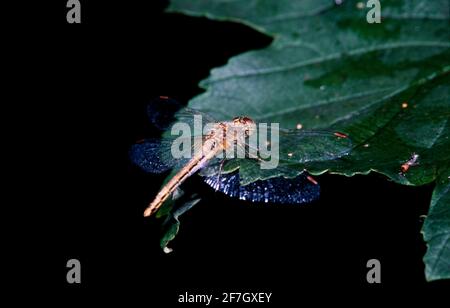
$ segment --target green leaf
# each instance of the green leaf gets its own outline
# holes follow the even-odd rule
[[[163,229],[163,235],[160,241],[160,245],[166,253],[173,251],[168,247],[169,242],[174,239],[179,230],[180,224],[179,217],[183,214],[189,210],[196,204],[201,200],[194,195],[190,195],[187,200],[185,197],[180,200],[175,201],[175,206],[173,203],[170,212],[166,214],[165,219],[162,225]]]
[[[433,165],[424,172],[411,172],[405,178],[398,175],[399,166],[415,151],[430,153],[436,133],[447,128],[448,108],[448,87],[435,89],[437,97],[425,98],[439,101],[428,103],[420,97],[422,88],[436,87],[435,81],[445,84],[446,80],[438,79],[449,72],[450,64],[450,32],[448,12],[448,1],[436,1],[431,6],[422,1],[400,5],[398,0],[382,6],[384,21],[380,24],[367,24],[365,17],[366,11],[357,8],[354,1],[346,1],[340,6],[334,5],[332,1],[304,1],[300,3],[291,1],[173,1],[169,10],[222,19],[229,19],[243,22],[277,36],[271,46],[264,49],[245,53],[231,59],[226,66],[212,70],[210,77],[200,84],[208,91],[190,101],[190,106],[225,120],[241,115],[247,115],[259,122],[275,122],[286,128],[295,128],[299,122],[306,128],[331,128],[349,133],[356,146],[355,150],[345,161],[308,165],[310,172],[318,174],[328,171],[349,175],[368,172],[374,170],[387,175],[397,182],[418,185],[434,181]],[[255,169],[246,173],[241,171],[241,179],[247,183],[265,177]],[[435,116],[429,127],[422,125],[433,115]],[[406,111],[401,107],[404,102],[409,103]],[[421,144],[414,144],[413,140],[421,140]],[[279,169],[277,175],[284,174]]]
[[[384,174],[397,183],[409,185],[422,185],[442,178],[441,166],[447,165],[450,159],[450,28],[450,0],[381,1],[381,24],[369,24],[366,20],[367,9],[363,2],[345,0],[340,6],[329,0],[293,1],[289,0],[207,1],[193,1],[173,0],[168,11],[221,20],[229,20],[245,24],[274,37],[272,44],[266,48],[245,53],[232,58],[225,66],[211,70],[210,76],[199,84],[207,91],[189,101],[189,106],[217,117],[221,120],[228,120],[239,115],[246,115],[258,122],[279,123],[281,127],[294,128],[299,124],[306,129],[324,128],[344,132],[350,136],[354,147],[349,155],[337,160],[320,161],[295,166],[297,174],[305,168],[314,175],[329,172],[350,176],[374,171]],[[449,228],[448,221],[434,218],[432,210],[437,207],[438,216],[447,211],[438,209],[450,206],[447,198],[435,200],[443,189],[438,182],[424,232],[429,248],[425,259],[427,266],[427,279],[450,278],[449,272],[443,269],[449,248],[448,237]],[[284,169],[263,170],[244,161],[240,166],[240,177],[244,184],[278,175],[293,176],[292,172]],[[418,165],[411,166],[405,174],[400,173],[400,166],[408,161],[413,153],[419,154]]]
[[[429,211],[422,230],[423,235],[428,244],[428,249],[426,254],[424,260],[426,266],[425,273],[427,280],[432,280],[450,278],[450,190],[450,164],[445,167],[439,169],[439,173],[432,199]]]

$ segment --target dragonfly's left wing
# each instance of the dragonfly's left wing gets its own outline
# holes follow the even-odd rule
[[[196,136],[194,137],[175,138],[166,137],[162,139],[149,138],[135,144],[131,148],[129,153],[131,161],[145,171],[151,173],[161,173],[169,170],[170,169],[178,169],[182,167],[199,151],[201,151],[201,147],[203,140],[203,136]],[[187,146],[186,156],[173,155],[173,149],[180,150],[185,146]]]
[[[318,199],[320,192],[320,186],[307,179],[307,174],[303,173],[294,178],[290,178],[278,177],[265,180],[259,180],[244,186],[240,185],[239,171],[237,170],[232,173],[206,176],[203,180],[211,187],[231,197],[253,202],[289,204],[299,204],[308,203]]]
[[[170,129],[189,129],[192,136],[199,136],[204,134],[203,130],[208,124],[211,125],[217,123],[217,120],[210,115],[203,112],[186,107],[182,105],[177,101],[168,97],[163,96],[152,99],[147,106],[147,111],[149,119],[153,126],[163,131],[170,131]],[[178,124],[178,128],[174,127],[175,124]]]

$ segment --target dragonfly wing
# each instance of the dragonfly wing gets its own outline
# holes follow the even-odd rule
[[[164,144],[161,140],[157,139],[147,139],[142,142],[133,145],[130,150],[130,157],[131,161],[145,171],[151,173],[161,173],[166,171],[174,167],[175,162],[164,158]]]
[[[147,112],[151,123],[160,130],[166,130],[172,127],[176,123],[183,123],[187,125],[191,131],[191,135],[203,135],[203,127],[208,123],[214,123],[218,122],[214,118],[207,114],[184,106],[174,99],[166,97],[159,97],[152,100],[147,107]],[[200,127],[199,131],[193,128]]]
[[[227,159],[226,158],[214,157],[208,162],[206,166],[201,169],[199,173],[202,177],[212,176],[222,174],[229,173],[239,168],[239,160],[235,158]]]
[[[130,150],[130,157],[131,161],[145,171],[151,173],[161,173],[173,168],[180,168],[186,164],[201,148],[203,137],[188,137],[184,138],[177,138],[173,139],[169,138],[161,139],[149,138],[133,145]],[[175,148],[178,151],[183,149],[184,146],[189,147],[189,149],[184,156],[180,156],[179,153],[174,153]]]
[[[203,179],[209,186],[231,197],[253,202],[291,204],[300,204],[312,202],[318,198],[320,194],[320,186],[311,182],[307,179],[307,175],[303,173],[296,177],[291,179],[280,177],[273,178],[265,180],[259,180],[244,186],[240,185],[239,171],[238,170],[231,173],[219,175],[208,176]]]
[[[279,151],[272,151],[278,154],[280,162],[295,163],[303,163],[332,160],[345,156],[351,151],[352,145],[350,138],[346,135],[341,133],[328,131],[286,130],[280,129],[270,133],[278,133],[278,140],[270,140],[272,146],[277,146]],[[269,138],[272,135],[268,134]]]
[[[163,96],[152,99],[147,106],[147,111],[148,117],[151,123],[156,127],[161,130],[166,130],[173,123],[175,119],[174,114],[183,107],[179,102],[173,99],[166,97]]]

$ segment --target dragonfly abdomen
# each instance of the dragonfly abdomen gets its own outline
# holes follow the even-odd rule
[[[206,145],[202,152],[196,155],[166,184],[160,191],[144,212],[144,216],[149,216],[156,212],[160,207],[169,197],[176,189],[180,185],[190,176],[206,165],[218,152],[222,150],[222,149],[217,142],[213,142],[213,145]]]

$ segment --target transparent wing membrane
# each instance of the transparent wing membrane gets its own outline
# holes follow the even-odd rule
[[[202,137],[198,137],[180,138],[175,141],[176,138],[169,138],[167,137],[163,139],[154,139],[156,138],[146,139],[139,143],[135,144],[131,147],[130,154],[131,161],[145,171],[151,173],[161,173],[174,168],[180,168],[187,164],[191,157],[201,151]],[[175,143],[179,145],[178,150],[183,152],[183,145],[190,145],[186,152],[191,154],[184,157],[175,157],[172,153],[172,148]]]
[[[352,145],[351,140],[344,134],[336,132],[325,131],[290,130],[274,128],[268,128],[267,143],[259,142],[258,149],[264,153],[264,144],[268,147],[270,154],[278,157],[279,161],[283,163],[298,163],[305,164],[309,162],[332,160],[339,158],[346,155],[351,151]],[[271,136],[279,136],[272,139]],[[260,141],[262,136],[258,136]]]
[[[156,127],[161,130],[165,130],[169,128],[171,124],[176,120],[174,116],[176,112],[180,110],[183,106],[177,101],[173,99],[166,97],[162,96],[157,98],[152,99],[147,106],[147,114],[151,123]]]
[[[147,112],[150,122],[158,129],[166,131],[170,131],[173,126],[178,123],[181,123],[189,127],[192,135],[203,135],[203,127],[208,123],[217,123],[217,121],[211,116],[205,113],[183,106],[175,100],[167,97],[159,97],[152,100],[147,107]],[[194,129],[200,127],[200,130]]]
[[[204,130],[208,125],[212,125],[218,123],[218,121],[209,115],[205,113],[186,107],[183,108],[175,114],[176,121],[172,124],[182,123],[190,127],[191,132],[193,136],[197,136],[202,135],[206,133]]]
[[[303,173],[296,177],[291,179],[280,177],[273,178],[261,181],[259,180],[244,186],[240,185],[239,170],[234,172],[217,176],[208,176],[204,178],[205,182],[214,189],[223,193],[230,197],[252,202],[290,204],[302,204],[311,202],[317,199],[320,195],[320,186],[307,179],[307,174]]]

